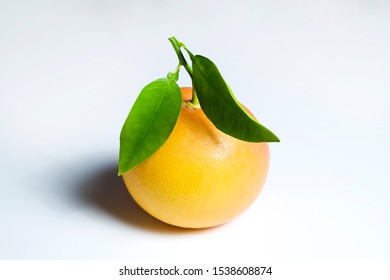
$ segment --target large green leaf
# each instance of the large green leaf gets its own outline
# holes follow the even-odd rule
[[[198,97],[202,109],[206,115],[218,129],[225,133],[238,139],[250,142],[279,142],[280,140],[273,133],[250,116],[235,98],[219,71],[214,63],[204,56],[196,55],[192,58],[193,76],[193,85]]]
[[[168,138],[172,131],[176,123],[182,107],[182,97],[180,89],[176,82],[170,79],[164,78],[155,81],[147,85],[141,92],[134,104],[123,126],[120,137],[119,168],[118,174],[121,175],[139,164],[148,158],[162,146]]]

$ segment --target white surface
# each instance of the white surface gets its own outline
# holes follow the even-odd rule
[[[0,259],[157,259],[250,260],[276,258],[287,259],[390,259],[390,131],[390,5],[388,1],[145,1],[0,1],[0,222]],[[248,106],[262,122],[279,136],[282,142],[271,146],[271,169],[264,191],[249,210],[229,224],[214,229],[195,231],[182,230],[161,223],[146,214],[132,202],[116,172],[119,132],[133,102],[143,86],[175,68],[178,61],[167,39],[173,35],[185,42],[193,52],[203,54],[215,61],[239,100]],[[182,85],[189,84],[182,70]]]

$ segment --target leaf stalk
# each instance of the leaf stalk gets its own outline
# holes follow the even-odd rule
[[[180,65],[184,66],[184,67],[188,73],[192,81],[193,81],[193,72],[191,67],[188,63],[181,50],[182,47],[185,50],[189,56],[191,60],[194,56],[190,50],[188,50],[184,43],[183,43],[179,41],[174,37],[170,37],[168,40],[170,41],[178,57]],[[189,101],[194,108],[199,107],[199,100],[193,86],[192,95],[192,99]]]

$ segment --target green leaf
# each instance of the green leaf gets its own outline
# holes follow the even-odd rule
[[[182,95],[179,87],[174,80],[164,78],[152,82],[143,89],[134,104],[123,126],[120,137],[119,168],[118,174],[121,175],[139,164],[148,158],[162,146],[168,138],[172,131],[178,119],[182,106]]]
[[[251,116],[247,112],[236,99],[214,63],[204,56],[196,55],[192,58],[193,76],[193,83],[195,91],[198,97],[202,109],[206,115],[218,129],[225,133],[238,139],[250,142],[279,142],[280,140],[269,130],[258,122]]]

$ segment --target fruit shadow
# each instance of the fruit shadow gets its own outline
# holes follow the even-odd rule
[[[175,234],[183,234],[194,233],[204,231],[200,229],[189,229],[177,227],[164,223],[150,215],[137,204],[127,190],[121,177],[117,175],[117,164],[110,164],[91,171],[91,172],[84,177],[77,189],[77,195],[82,201],[99,210],[131,226],[139,228],[143,230],[151,231],[160,233]]]

